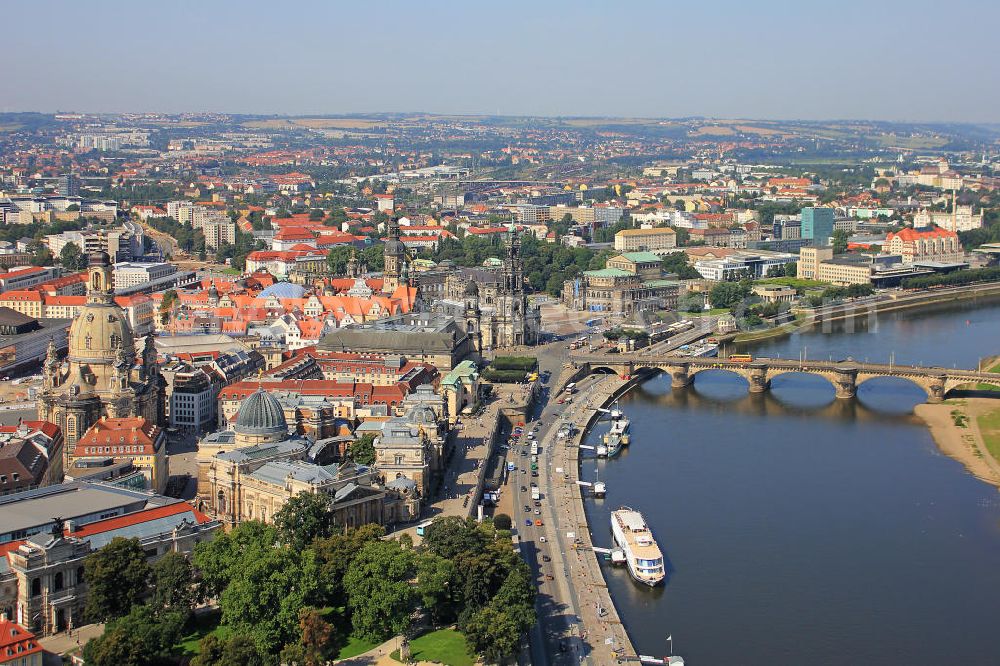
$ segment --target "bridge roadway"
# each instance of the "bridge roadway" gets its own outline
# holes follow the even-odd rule
[[[849,399],[856,396],[857,387],[865,381],[878,377],[897,377],[907,379],[925,390],[929,402],[941,402],[949,391],[971,384],[986,384],[1000,388],[1000,374],[970,370],[888,364],[862,363],[850,360],[836,362],[763,358],[755,358],[749,361],[706,357],[692,357],[667,354],[643,355],[641,351],[636,353],[616,354],[571,354],[569,359],[579,367],[586,367],[592,372],[609,371],[624,377],[651,370],[660,370],[670,375],[672,388],[683,388],[691,385],[696,375],[704,371],[721,369],[740,375],[748,381],[751,393],[767,391],[773,378],[790,372],[823,376],[834,386],[838,398]]]

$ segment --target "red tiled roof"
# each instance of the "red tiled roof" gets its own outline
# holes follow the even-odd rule
[[[899,237],[902,241],[909,242],[923,239],[936,238],[954,238],[958,236],[955,232],[938,227],[934,227],[918,230],[911,227],[907,227],[894,234],[890,232],[887,236],[886,241],[890,241],[895,237]]]
[[[38,643],[34,634],[22,626],[10,620],[0,620],[0,662],[10,664],[21,663],[24,657],[43,652],[42,648]]]
[[[66,535],[81,538],[87,537],[140,524],[161,518],[177,515],[191,511],[199,525],[212,520],[185,502],[181,501],[164,506],[160,506],[134,512],[113,518],[89,523],[72,532],[66,531]]]

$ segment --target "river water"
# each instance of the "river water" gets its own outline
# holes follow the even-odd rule
[[[904,380],[880,379],[860,385],[857,401],[837,401],[832,387],[819,377],[789,374],[775,379],[770,394],[749,395],[743,379],[715,370],[698,375],[693,388],[672,392],[668,378],[657,377],[630,392],[620,403],[632,421],[632,444],[617,460],[582,462],[581,478],[592,481],[596,467],[609,488],[606,500],[586,500],[595,545],[610,545],[609,511],[626,504],[643,512],[668,560],[668,584],[651,590],[633,583],[624,569],[604,568],[609,588],[637,650],[642,654],[666,655],[666,636],[674,636],[674,648],[690,665],[1000,664],[1000,494],[938,451],[926,427],[911,412],[925,398],[922,390]],[[975,368],[980,357],[1000,353],[1000,305],[995,303],[883,315],[875,322],[858,322],[852,335],[842,329],[806,332],[749,349],[757,356],[876,360],[933,365]],[[600,423],[589,436],[592,444],[607,427]]]

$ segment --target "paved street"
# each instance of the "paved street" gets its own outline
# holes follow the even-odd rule
[[[511,476],[509,487],[512,491],[512,517],[520,539],[521,552],[531,567],[539,588],[538,606],[539,620],[530,635],[530,663],[561,665],[584,663],[601,665],[615,662],[612,648],[627,645],[627,638],[613,613],[599,618],[599,608],[608,609],[610,603],[597,560],[591,552],[574,549],[574,538],[579,537],[589,546],[590,541],[578,494],[576,448],[556,443],[556,433],[560,424],[569,420],[583,426],[590,414],[588,403],[599,404],[619,379],[593,377],[582,380],[572,403],[558,404],[559,396],[549,392],[560,387],[572,370],[565,363],[567,356],[566,342],[550,344],[538,351],[540,370],[552,373],[531,420],[526,424],[526,434],[540,422],[536,435],[540,444],[538,477],[531,476],[529,457],[519,455],[527,443],[515,448],[513,459],[520,470]],[[537,515],[531,493],[531,481],[537,482],[541,493]],[[526,520],[540,520],[542,526],[526,525]],[[604,645],[604,639],[614,636],[615,645]],[[590,635],[591,628],[600,628],[600,635]]]

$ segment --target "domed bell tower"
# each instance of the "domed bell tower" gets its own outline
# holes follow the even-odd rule
[[[106,251],[96,251],[89,256],[88,269],[88,303],[111,303],[113,299],[112,272],[110,257]]]
[[[392,294],[400,284],[402,272],[402,266],[405,260],[405,247],[400,240],[400,233],[398,219],[394,218],[389,224],[388,235],[384,245],[384,264],[382,293],[387,294]]]
[[[465,309],[464,315],[466,332],[470,339],[475,353],[480,356],[482,350],[481,313],[479,306],[479,292],[478,287],[475,281],[470,279],[464,291]]]

